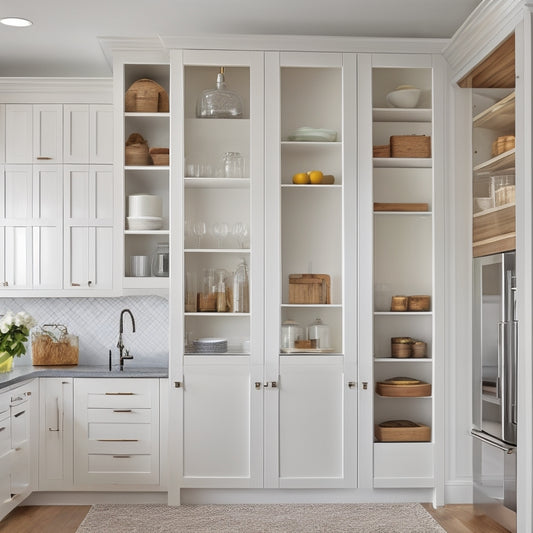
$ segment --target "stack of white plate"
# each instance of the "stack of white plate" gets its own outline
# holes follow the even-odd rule
[[[138,217],[127,217],[128,227],[129,230],[134,230],[138,231],[145,230],[157,230],[162,228],[163,222],[163,217],[140,216]]]
[[[223,353],[227,352],[227,339],[219,338],[200,338],[193,341],[193,349],[194,353]]]

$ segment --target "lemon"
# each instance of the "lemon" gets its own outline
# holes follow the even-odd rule
[[[307,184],[311,181],[307,173],[296,173],[295,175],[294,173],[292,180],[294,184]]]
[[[318,184],[322,183],[323,175],[322,171],[317,170],[313,170],[308,172],[309,179],[312,184]]]

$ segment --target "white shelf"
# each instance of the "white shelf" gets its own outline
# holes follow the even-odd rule
[[[169,171],[170,167],[165,165],[157,165],[135,166],[126,166],[125,164],[124,169],[126,171],[165,171]]]
[[[212,312],[187,312],[183,315],[187,317],[192,317],[192,316],[196,317],[200,316],[201,317],[214,317],[218,318],[223,317],[249,317],[251,313],[239,313],[221,312]]]
[[[170,232],[169,230],[124,230],[124,234],[127,235],[156,235],[167,236],[171,233]]]
[[[433,358],[424,357],[426,358],[403,358],[381,357],[374,357],[374,363],[381,363],[400,362],[404,364],[413,363],[417,363],[421,362],[426,363],[431,363]]]
[[[185,188],[212,188],[235,189],[249,188],[251,179],[247,178],[234,178],[212,177],[185,177],[184,180]]]
[[[389,158],[373,158],[373,164],[374,168],[432,168],[432,158],[395,158],[391,157]]]
[[[342,304],[281,304],[282,309],[283,308],[343,308]]]
[[[382,398],[386,400],[395,400],[402,399],[400,400],[419,399],[432,399],[433,397],[432,395],[428,396],[384,396],[377,393],[375,393],[375,397]]]
[[[508,128],[512,129],[514,132],[515,122],[515,93],[514,90],[511,94],[494,104],[477,115],[473,119],[473,128],[483,128],[497,130]]]
[[[137,289],[141,288],[150,289],[169,289],[169,277],[123,277],[123,282],[122,287],[128,289]]]
[[[419,122],[430,123],[432,120],[432,109],[428,108],[373,108],[373,118],[374,122]]]
[[[125,112],[124,115],[126,117],[149,117],[166,118],[170,118],[170,113],[168,112]]]
[[[297,189],[307,189],[305,190],[312,189],[316,190],[331,189],[337,189],[342,190],[342,184],[296,184],[288,183],[286,184],[282,184],[280,188],[292,189],[296,188]]]
[[[300,146],[298,147],[307,146],[341,146],[343,141],[334,141],[330,142],[324,141],[294,141],[282,140],[281,143],[282,146]]]
[[[245,254],[249,254],[251,249],[244,249],[236,248],[228,249],[222,248],[208,249],[190,248],[184,249],[184,253],[223,253],[240,254],[238,253]]]
[[[429,316],[433,315],[431,311],[425,312],[412,312],[407,311],[403,312],[383,311],[375,311],[373,316]]]

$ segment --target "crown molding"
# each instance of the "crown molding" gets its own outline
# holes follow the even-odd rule
[[[205,35],[162,36],[160,40],[164,47],[168,49],[252,50],[271,51],[292,51],[364,53],[441,53],[450,40],[446,39],[404,38],[374,38],[317,36],[260,35],[211,34]]]
[[[525,0],[483,0],[471,14],[453,36],[448,45],[444,50],[443,54],[449,65],[452,79],[455,83],[461,79],[486,57],[503,41],[514,32],[516,25],[522,20]]]
[[[124,62],[169,63],[169,54],[163,45],[159,37],[134,38],[122,37],[99,37],[98,40],[107,62],[111,69],[113,68],[113,61],[118,58],[122,59]]]
[[[59,78],[17,77],[0,78],[0,102],[5,103],[94,103],[105,104],[112,103],[113,90],[113,78]]]

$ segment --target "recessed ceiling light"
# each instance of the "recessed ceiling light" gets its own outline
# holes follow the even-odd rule
[[[4,18],[0,19],[0,23],[1,23],[8,26],[21,27],[27,27],[32,25],[33,23],[29,20],[23,18],[15,17],[6,17],[8,18]]]

